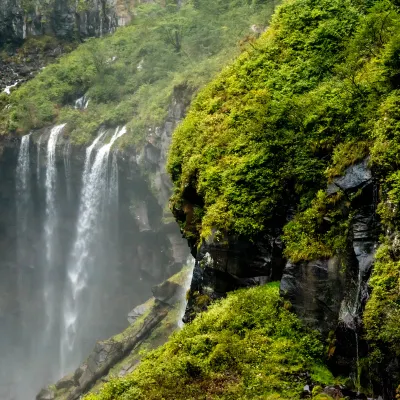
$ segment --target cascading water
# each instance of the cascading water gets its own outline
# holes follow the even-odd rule
[[[47,148],[47,154],[46,177],[45,183],[46,193],[46,219],[44,231],[46,254],[46,268],[44,278],[44,301],[46,309],[47,318],[45,332],[45,340],[52,334],[55,312],[54,292],[55,288],[50,283],[52,271],[55,263],[56,231],[57,220],[56,193],[57,174],[56,163],[56,147],[58,138],[66,124],[56,126],[51,130]]]
[[[67,142],[64,147],[63,152],[64,167],[66,184],[67,196],[68,200],[70,200],[71,196],[71,167],[70,163],[71,149],[71,143]]]
[[[75,369],[89,353],[97,340],[103,340],[122,331],[127,325],[127,315],[131,309],[147,300],[151,295],[151,288],[169,276],[185,263],[187,244],[182,238],[182,252],[177,246],[181,237],[177,227],[175,240],[170,230],[162,232],[162,210],[148,186],[128,157],[111,150],[115,141],[125,133],[125,128],[112,131],[102,129],[83,155],[78,147],[72,149],[63,134],[64,125],[33,133],[22,138],[19,148],[5,147],[1,156],[3,161],[0,177],[0,228],[10,229],[5,234],[0,230],[0,400],[33,400],[41,387],[56,382],[66,372]],[[132,204],[142,204],[141,212],[147,216],[147,229],[143,230],[132,212]]]
[[[117,191],[116,172],[111,174],[111,181],[109,174],[109,156],[111,148],[115,141],[126,132],[125,127],[121,129],[117,128],[109,143],[103,145],[98,151],[91,166],[91,155],[95,147],[105,134],[101,133],[87,150],[83,175],[83,184],[76,236],[68,264],[67,271],[67,282],[63,313],[63,331],[61,345],[61,351],[62,373],[66,373],[79,362],[79,349],[85,340],[84,318],[87,318],[93,304],[92,300],[93,296],[89,294],[85,297],[83,293],[88,284],[88,280],[94,272],[101,274],[99,270],[95,271],[97,257],[107,257],[107,254],[103,253],[104,232],[102,227],[106,217],[106,210],[110,200],[111,189]]]
[[[41,148],[42,136],[44,135],[40,135],[38,140],[37,142],[37,146],[36,165],[36,173],[38,185],[40,182],[40,164]]]

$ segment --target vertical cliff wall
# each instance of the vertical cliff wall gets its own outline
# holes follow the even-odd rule
[[[99,36],[114,31],[116,27],[123,26],[131,20],[130,10],[131,2],[116,0],[102,0],[68,1],[54,0],[49,1],[13,0],[5,0],[0,5],[0,44],[8,42],[19,42],[30,36],[50,35],[66,39],[76,39],[94,36]]]

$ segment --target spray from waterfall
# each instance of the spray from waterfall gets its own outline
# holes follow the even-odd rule
[[[105,211],[109,202],[111,188],[117,190],[117,184],[114,180],[117,176],[117,172],[112,172],[110,180],[109,171],[109,157],[112,146],[117,139],[126,133],[125,127],[121,129],[117,128],[108,144],[103,144],[97,152],[92,163],[91,156],[97,145],[104,137],[106,132],[102,132],[88,148],[86,154],[82,183],[81,203],[79,209],[75,241],[72,248],[67,267],[67,280],[63,310],[63,331],[61,341],[61,354],[62,374],[75,366],[80,360],[79,348],[84,340],[84,333],[82,327],[83,321],[88,318],[92,304],[94,293],[83,295],[89,281],[95,272],[100,276],[100,271],[96,270],[96,257],[104,257],[108,255],[102,253],[102,239],[104,232],[102,223],[105,219]]]

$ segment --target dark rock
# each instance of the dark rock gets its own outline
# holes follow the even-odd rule
[[[356,190],[364,186],[369,183],[372,179],[372,175],[371,171],[368,167],[368,159],[364,159],[363,161],[357,164],[351,166],[347,168],[344,175],[340,177],[334,178],[333,183],[329,184],[327,190],[328,194],[332,194],[337,192],[340,190],[347,191],[351,191]]]
[[[57,382],[55,386],[57,390],[64,389],[69,389],[75,386],[75,374],[73,374],[65,377],[64,377]]]
[[[326,334],[337,326],[338,317],[344,295],[345,287],[344,277],[341,271],[341,262],[339,258],[335,257],[331,259],[319,260],[297,264],[291,264],[290,262],[286,264],[280,286],[281,294],[290,301],[296,314],[310,326]]]
[[[180,298],[181,298],[184,293],[185,289],[181,286],[173,282],[169,281],[162,282],[163,283],[152,288],[152,291],[155,298],[162,303],[172,305]]]
[[[55,392],[48,388],[43,388],[36,397],[36,400],[54,400],[55,398]]]
[[[229,237],[218,241],[213,239],[203,244],[197,254],[193,276],[190,289],[188,304],[185,314],[184,321],[190,321],[200,311],[204,310],[210,301],[224,296],[228,292],[239,288],[257,285],[280,279],[285,262],[282,254],[283,246],[279,238],[279,231],[274,235],[265,236],[252,244],[237,237]]]

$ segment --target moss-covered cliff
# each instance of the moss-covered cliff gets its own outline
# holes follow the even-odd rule
[[[341,365],[338,370],[345,371],[346,357],[351,357],[357,381],[364,375],[364,384],[391,399],[399,382],[398,365],[399,344],[398,245],[398,194],[399,124],[400,12],[396,1],[352,1],[297,0],[284,2],[275,14],[272,25],[263,35],[196,98],[187,117],[175,133],[169,160],[169,169],[176,187],[172,202],[173,210],[198,258],[189,303],[188,318],[201,309],[196,303],[197,296],[219,297],[232,288],[254,284],[284,274],[282,292],[288,294],[297,312],[323,332],[331,330],[330,358]],[[375,265],[373,269],[374,252],[379,245]],[[362,312],[367,300],[366,313],[362,324]],[[282,271],[282,257],[289,261]]]

